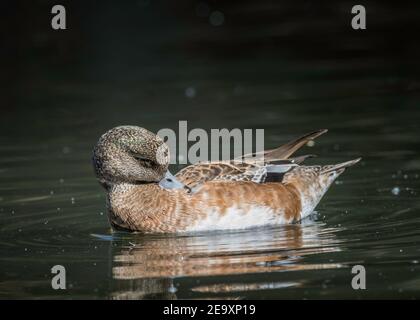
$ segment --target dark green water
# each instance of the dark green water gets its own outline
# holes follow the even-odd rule
[[[123,94],[140,107],[138,111],[128,103],[115,109],[115,119],[106,119],[100,111],[106,97],[86,101],[85,92],[78,92],[76,101],[62,102],[75,96],[62,88],[56,88],[60,93],[51,103],[58,104],[56,109],[42,109],[42,101],[35,99],[34,109],[24,108],[21,113],[12,113],[10,120],[15,122],[2,137],[0,161],[1,265],[0,297],[5,298],[151,298],[155,297],[182,298],[236,297],[247,298],[294,298],[419,297],[420,291],[420,232],[420,207],[418,199],[420,180],[418,109],[415,105],[415,96],[386,93],[360,94],[368,86],[362,81],[347,80],[319,82],[312,78],[291,85],[266,83],[241,83],[243,91],[234,95],[234,83],[197,83],[197,95],[192,101],[184,96],[183,89],[187,83],[153,85],[155,91],[166,91],[165,96],[151,99],[131,90]],[[319,154],[319,159],[311,159],[310,163],[332,163],[363,156],[363,163],[347,171],[331,189],[319,205],[317,214],[301,224],[275,228],[188,236],[149,236],[122,234],[111,235],[106,217],[104,192],[96,182],[90,164],[90,151],[101,132],[117,124],[136,124],[155,130],[161,127],[176,127],[179,119],[188,119],[191,127],[265,128],[266,147],[273,147],[307,130],[327,127],[330,132],[304,151]],[[64,291],[51,290],[51,269],[54,264],[63,264],[67,268],[68,289]],[[367,271],[367,291],[354,291],[351,287],[351,267],[355,264],[363,264]],[[203,118],[197,108],[202,105],[212,106],[212,113]],[[376,85],[389,81],[378,76],[366,81]],[[165,111],[155,109],[154,104],[166,105]],[[190,115],[180,115],[178,110],[188,111]],[[144,105],[151,105],[150,109],[140,109]]]
[[[121,29],[102,29],[95,23],[81,26],[83,59],[78,60],[63,48],[52,51],[59,63],[39,48],[20,61],[16,81],[12,82],[11,99],[3,101],[0,134],[0,298],[86,298],[90,299],[197,298],[256,298],[260,299],[295,298],[420,298],[420,148],[420,85],[414,45],[396,52],[384,43],[379,27],[362,39],[341,38],[347,34],[326,32],[317,42],[310,31],[312,24],[308,23],[305,36],[289,22],[280,26],[292,26],[279,42],[271,42],[261,34],[277,34],[276,23],[253,34],[243,33],[240,28],[221,34],[205,29],[191,29],[180,22],[174,30],[169,27],[154,37],[147,38],[144,48],[133,40],[133,32],[119,33]],[[243,231],[188,235],[135,235],[110,232],[106,214],[104,192],[96,181],[90,164],[91,150],[100,135],[113,126],[127,124],[143,126],[155,132],[161,128],[177,128],[179,120],[188,120],[189,128],[265,128],[265,146],[271,148],[308,131],[327,127],[330,131],[300,153],[316,153],[320,157],[307,161],[311,164],[325,164],[363,157],[363,161],[343,174],[319,204],[316,214],[296,225]],[[51,289],[51,268],[59,263],[67,269],[67,290]],[[366,290],[352,290],[351,266],[361,263],[366,269]],[[114,13],[126,21],[120,10],[95,15],[97,24]],[[186,98],[185,89],[195,87],[196,97]],[[70,42],[70,51],[79,49],[79,42]],[[389,36],[395,40],[399,37],[390,31]],[[227,10],[226,30],[230,30]]]

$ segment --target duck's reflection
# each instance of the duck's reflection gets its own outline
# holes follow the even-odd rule
[[[112,298],[162,298],[167,299],[176,298],[172,279],[178,277],[194,277],[232,275],[280,271],[308,270],[340,267],[330,263],[325,264],[301,263],[305,256],[326,252],[339,251],[338,243],[333,229],[325,227],[322,223],[313,222],[308,224],[302,224],[290,225],[274,228],[257,229],[238,232],[175,236],[133,236],[114,247],[112,273],[117,287]],[[210,286],[201,286],[190,289],[195,292],[223,292],[244,291],[248,288],[266,289],[285,287],[298,284],[274,283],[244,284],[235,283],[227,287],[223,283]]]

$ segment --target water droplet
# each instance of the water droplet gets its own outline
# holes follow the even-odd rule
[[[399,195],[400,191],[400,188],[398,187],[394,187],[391,191],[393,195]]]
[[[309,141],[308,141],[306,145],[309,147],[313,147],[315,145],[315,141],[311,140]]]
[[[104,213],[102,212],[99,213],[102,217]]]
[[[73,197],[71,197],[71,204],[75,204],[75,198]]]
[[[54,195],[54,191],[52,189],[50,192],[50,195]]]
[[[71,148],[67,146],[66,146],[62,148],[62,152],[63,154],[67,154],[71,152]]]
[[[213,11],[210,15],[209,20],[210,24],[214,26],[220,26],[224,24],[224,15],[222,12],[218,11]]]
[[[186,88],[185,92],[185,96],[189,98],[194,98],[196,94],[196,91],[194,87],[189,87],[187,88]]]

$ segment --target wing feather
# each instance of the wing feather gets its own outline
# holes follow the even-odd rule
[[[188,166],[179,171],[175,176],[182,183],[192,189],[196,189],[208,181],[252,181],[257,183],[272,182],[281,182],[285,173],[292,170],[309,157],[314,157],[314,155],[306,155],[293,158],[289,158],[292,154],[308,142],[327,132],[326,128],[303,135],[278,148],[264,151],[264,152],[245,155],[232,161],[227,161],[200,163]]]

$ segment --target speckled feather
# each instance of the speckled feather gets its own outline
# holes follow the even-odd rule
[[[191,188],[196,188],[202,184],[211,181],[251,181],[261,183],[265,182],[266,175],[261,175],[260,179],[255,179],[257,175],[261,173],[260,169],[271,163],[281,161],[283,165],[297,164],[301,163],[307,158],[314,155],[307,155],[295,158],[288,159],[293,153],[309,141],[314,139],[327,132],[326,128],[321,130],[314,131],[275,149],[265,151],[261,153],[248,154],[231,161],[203,163],[192,165],[184,168],[175,175],[182,182]],[[293,167],[286,167],[290,169]]]

